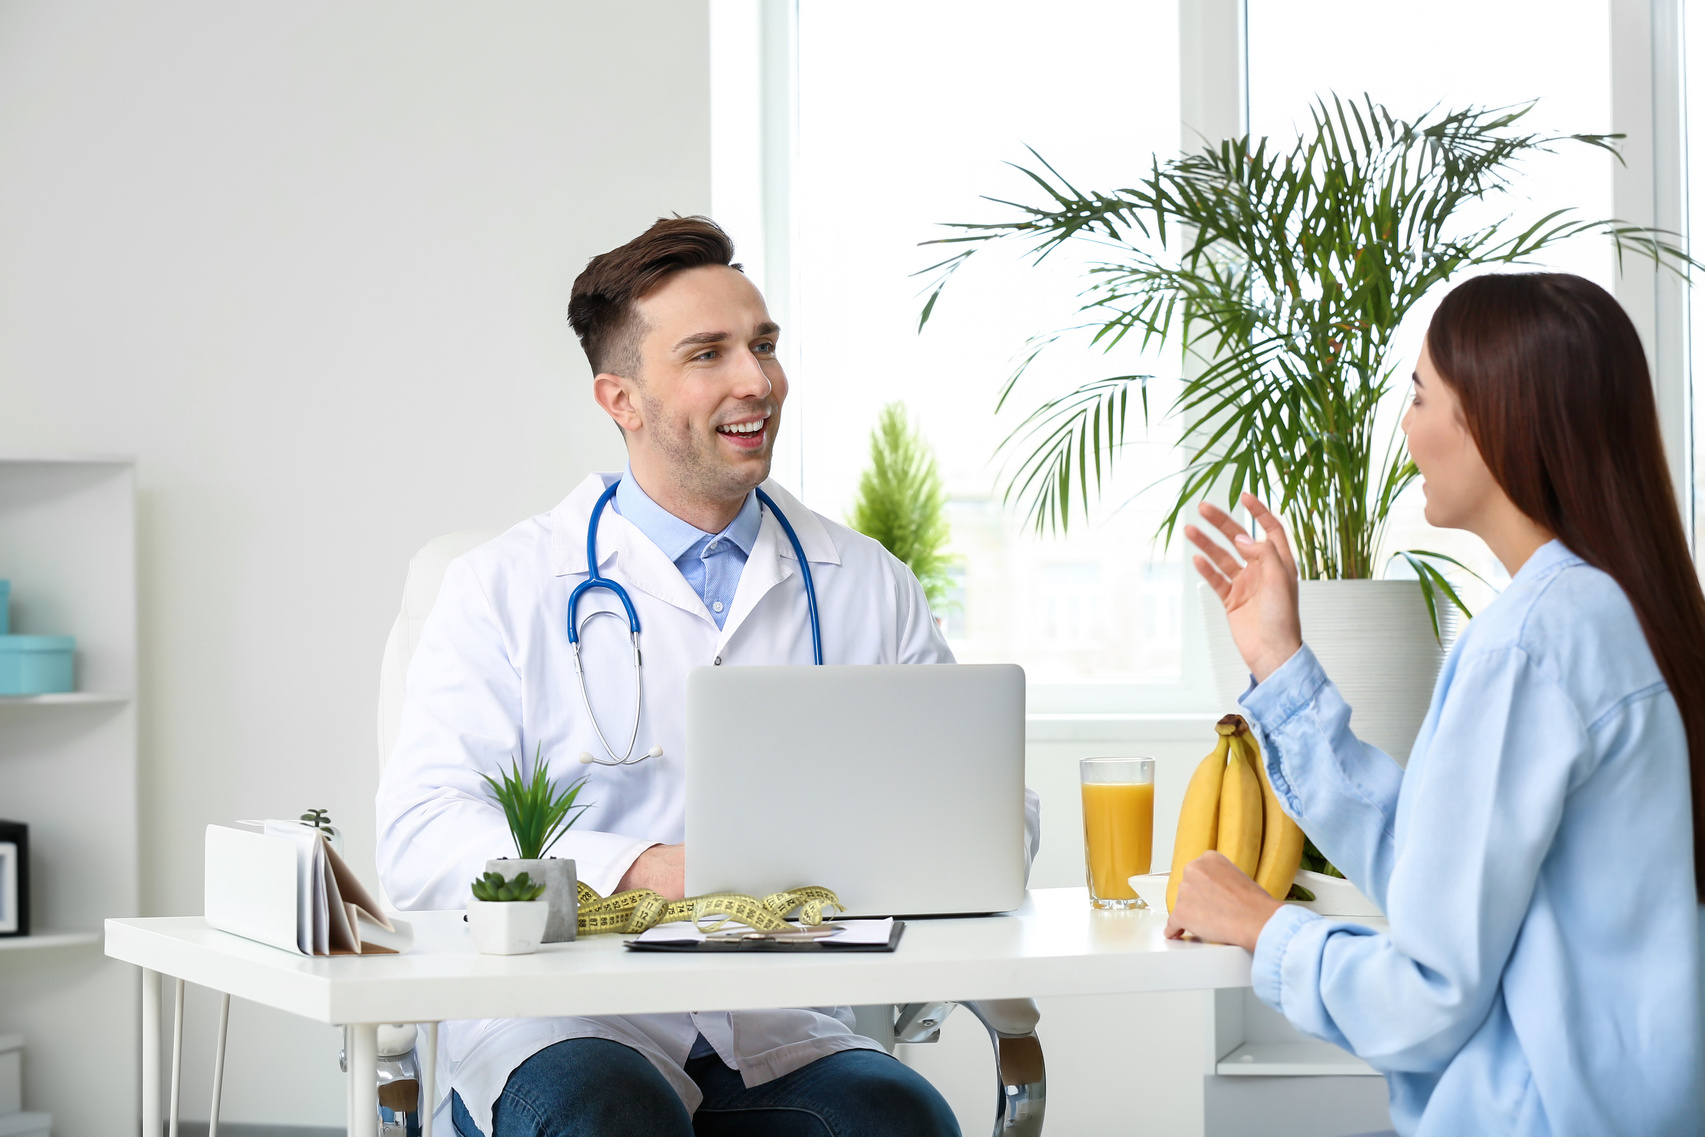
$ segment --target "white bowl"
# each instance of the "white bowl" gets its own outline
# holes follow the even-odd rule
[[[1331,916],[1384,918],[1378,907],[1347,880],[1306,870],[1299,870],[1295,881],[1314,894],[1315,901],[1289,901],[1321,915]],[[1168,871],[1128,877],[1128,885],[1154,911],[1167,913],[1166,895],[1169,878]]]
[[[1292,901],[1303,907],[1322,915],[1331,916],[1384,918],[1381,910],[1348,880],[1307,870],[1299,870],[1295,881],[1314,894],[1315,901]]]
[[[1163,914],[1168,911],[1166,902],[1167,888],[1170,874],[1165,872],[1131,876],[1127,883],[1152,911]]]

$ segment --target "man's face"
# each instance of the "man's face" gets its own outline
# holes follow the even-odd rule
[[[787,393],[787,381],[776,355],[777,326],[770,318],[761,294],[741,272],[725,266],[702,266],[677,273],[635,305],[642,329],[639,371],[628,392],[639,425],[627,425],[631,464],[644,484],[668,483],[674,491],[708,502],[738,501],[769,476],[780,409]]]

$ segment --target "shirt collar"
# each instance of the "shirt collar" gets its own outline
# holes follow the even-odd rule
[[[673,561],[677,561],[697,544],[714,536],[669,513],[651,499],[634,478],[630,466],[624,470],[614,501],[617,512],[637,528]],[[749,492],[738,514],[721,535],[739,547],[743,553],[750,555],[761,525],[760,509],[754,492]]]
[[[1531,580],[1543,575],[1554,569],[1573,563],[1583,563],[1579,557],[1558,539],[1554,538],[1535,550],[1517,572],[1512,580]]]

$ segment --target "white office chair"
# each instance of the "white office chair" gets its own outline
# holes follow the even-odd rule
[[[388,637],[382,661],[378,714],[378,754],[381,771],[394,747],[405,695],[407,668],[451,560],[499,535],[500,530],[468,530],[440,536],[422,547],[409,562],[402,605]],[[1034,1031],[1040,1017],[1033,999],[977,1000],[963,1003],[987,1028],[995,1051],[997,1082],[995,1137],[1040,1137],[1045,1109],[1045,1070],[1041,1045]],[[859,1032],[885,1046],[891,1054],[896,1043],[932,1043],[938,1040],[942,1023],[957,1004],[951,1002],[855,1007]],[[426,1024],[421,1057],[426,1083],[423,1087],[423,1137],[431,1137],[437,1038],[436,1024]]]

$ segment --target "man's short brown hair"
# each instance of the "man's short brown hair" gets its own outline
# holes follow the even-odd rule
[[[629,243],[592,258],[573,284],[567,317],[579,338],[594,374],[608,373],[634,379],[639,367],[639,345],[644,329],[634,305],[680,271],[706,265],[722,265],[743,271],[733,260],[734,246],[727,234],[710,218],[696,216],[660,218],[650,228]]]

